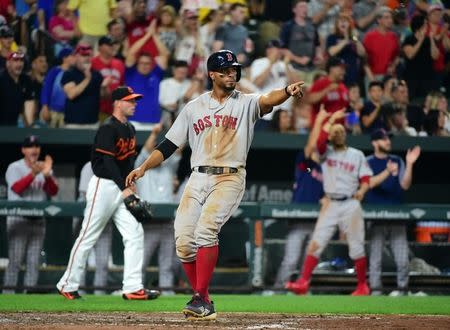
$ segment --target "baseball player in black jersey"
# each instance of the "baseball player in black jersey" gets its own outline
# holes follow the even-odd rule
[[[128,121],[128,117],[132,116],[135,110],[136,102],[143,95],[134,93],[130,87],[119,87],[111,93],[114,104],[113,113],[97,131],[91,157],[92,167],[94,174],[89,183],[86,196],[86,206],[81,231],[72,249],[67,269],[57,285],[58,291],[66,298],[70,300],[80,298],[78,291],[81,277],[86,266],[86,260],[91,249],[95,244],[106,225],[111,217],[123,238],[124,252],[123,299],[146,300],[159,297],[159,291],[143,289],[142,280],[143,246],[144,237],[142,225],[132,214],[132,208],[141,203],[135,195],[135,187],[125,187],[125,177],[133,168],[136,156],[136,149],[135,129]],[[131,198],[132,204],[126,204]]]

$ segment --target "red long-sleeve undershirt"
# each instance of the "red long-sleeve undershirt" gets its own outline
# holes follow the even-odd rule
[[[14,183],[11,188],[16,194],[20,195],[30,186],[34,179],[35,178],[31,172],[29,174],[23,177]],[[52,176],[49,176],[45,178],[45,182],[43,188],[44,191],[51,196],[52,196],[56,195],[58,191],[58,187],[55,180]]]
[[[322,155],[326,152],[328,140],[328,132],[321,130],[321,131],[317,140],[317,149],[320,155]]]

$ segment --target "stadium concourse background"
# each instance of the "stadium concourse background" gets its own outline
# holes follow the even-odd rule
[[[305,145],[306,136],[285,135],[273,133],[257,133],[248,158],[246,191],[244,202],[277,203],[290,203],[296,152]],[[4,174],[8,164],[20,158],[20,144],[24,137],[31,133],[40,135],[42,142],[42,155],[51,154],[54,159],[54,170],[62,188],[55,201],[73,202],[76,198],[77,177],[83,165],[89,159],[90,147],[94,132],[86,130],[73,130],[68,136],[67,131],[51,129],[21,129],[0,127],[0,144],[2,151],[0,172]],[[450,162],[450,139],[434,137],[421,138],[403,137],[395,137],[393,145],[395,153],[404,156],[404,150],[417,144],[422,147],[423,153],[415,166],[415,173],[412,189],[406,193],[405,203],[450,204],[450,177],[448,169]],[[253,289],[249,271],[249,238],[251,234],[248,218],[235,217],[225,226],[221,234],[221,245],[219,263],[213,281],[213,286],[222,291],[244,291]],[[64,269],[73,241],[71,234],[71,217],[54,217],[47,219],[46,239],[42,255],[39,285],[43,291],[51,290]],[[443,292],[450,287],[450,242],[420,244],[415,242],[415,221],[408,221],[408,236],[411,243],[412,256],[421,258],[431,265],[439,269],[441,273],[430,276],[411,276],[411,286],[420,289]],[[269,287],[273,282],[276,271],[282,258],[284,238],[288,221],[270,220],[263,221],[265,249],[262,256],[264,267],[262,279],[258,286]],[[327,271],[321,274],[314,282],[318,285],[323,285],[323,290],[331,290],[339,292],[342,288],[353,286],[354,277],[344,272]],[[111,268],[109,274],[109,283],[112,289],[120,287],[121,275],[122,253],[120,236],[115,231],[113,245],[113,264],[120,266]],[[352,264],[348,258],[346,245],[335,242],[323,254],[322,261],[329,261],[336,257],[342,257],[351,269]],[[7,256],[5,225],[5,216],[0,216],[0,281],[2,277]],[[385,271],[384,278],[388,288],[395,285],[395,267],[391,256],[384,255]],[[349,137],[349,144],[362,149],[367,155],[372,150],[367,136]],[[157,286],[156,265],[156,258],[154,258],[149,269],[151,275],[148,284]],[[138,132],[138,145],[142,145],[149,132]],[[4,176],[0,182],[1,199],[6,199]],[[442,210],[445,218],[449,219],[450,209],[445,205]],[[91,284],[93,272],[91,268],[88,274],[87,286]],[[188,166],[188,153],[184,163]]]

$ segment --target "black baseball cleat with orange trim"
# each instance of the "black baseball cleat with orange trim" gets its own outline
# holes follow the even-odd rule
[[[150,300],[158,298],[160,295],[160,291],[156,290],[142,289],[135,292],[129,293],[125,293],[122,295],[123,299],[128,300]]]
[[[66,298],[66,299],[71,300],[81,299],[83,297],[76,291],[66,292],[58,290],[59,294]]]

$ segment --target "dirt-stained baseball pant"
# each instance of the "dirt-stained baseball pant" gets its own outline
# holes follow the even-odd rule
[[[284,288],[286,282],[289,281],[292,274],[298,271],[299,264],[303,264],[304,258],[306,254],[306,248],[314,228],[314,223],[298,223],[297,220],[295,224],[290,224],[288,235],[287,233],[284,252],[284,256],[279,269],[278,269],[274,285],[275,288]]]
[[[406,226],[402,224],[384,225],[376,224],[372,224],[370,244],[369,275],[370,287],[374,290],[381,289],[382,287],[381,279],[382,263],[382,255],[385,245],[385,237],[389,236],[391,250],[393,254],[397,269],[397,287],[400,289],[405,289],[408,287],[409,277],[409,250],[407,238]]]
[[[44,241],[45,235],[45,219],[29,219],[21,217],[7,217],[8,256],[9,262],[4,275],[4,287],[10,287],[17,286],[18,276],[21,266],[26,255],[25,272],[23,283],[24,287],[32,287],[36,286],[38,280],[40,256]],[[14,293],[14,289],[4,289],[3,293]]]
[[[323,207],[320,214],[311,239],[309,250],[315,257],[319,258],[324,249],[335,232],[337,226],[345,234],[349,248],[349,256],[354,260],[365,256],[364,243],[365,234],[363,216],[361,205],[359,201],[355,199],[348,199],[344,201],[330,201],[328,205]]]
[[[176,251],[179,258],[182,262],[191,262],[195,260],[198,247],[209,247],[218,245],[218,234],[222,227],[231,216],[237,208],[243,196],[245,188],[245,177],[246,173],[245,169],[240,168],[237,173],[216,175],[210,175],[193,171],[185,188],[184,193],[177,211],[174,227],[175,229],[175,235]]]
[[[143,228],[125,207],[119,187],[111,180],[100,178],[94,175],[89,182],[86,199],[87,201],[81,231],[72,249],[66,271],[58,283],[57,288],[61,291],[70,292],[78,290],[80,284],[81,276],[84,275],[88,254],[99,238],[108,221],[112,218],[123,239],[124,249],[124,258],[123,293],[128,293],[137,291],[143,288],[142,279],[143,243]]]

